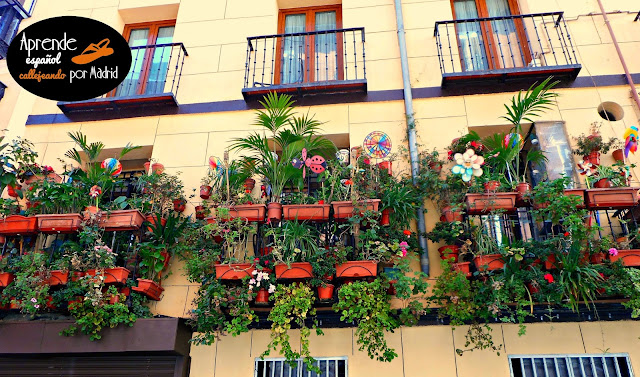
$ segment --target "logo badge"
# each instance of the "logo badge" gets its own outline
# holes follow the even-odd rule
[[[8,49],[7,56],[7,65],[10,73],[16,82],[24,89],[40,97],[58,101],[81,101],[101,96],[115,89],[128,75],[132,59],[131,52],[127,42],[116,30],[101,22],[89,18],[70,16],[65,16],[42,20],[26,28],[14,38]]]

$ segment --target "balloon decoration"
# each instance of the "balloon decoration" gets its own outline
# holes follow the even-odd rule
[[[365,137],[363,144],[364,149],[368,156],[372,158],[378,159],[382,159],[389,155],[391,151],[392,145],[390,137],[386,133],[379,131],[373,131]]]
[[[461,175],[464,182],[469,182],[474,176],[479,177],[483,175],[483,171],[482,166],[485,162],[483,156],[476,156],[474,149],[469,149],[463,154],[457,152],[454,156],[454,160],[457,164],[452,169],[452,173],[457,175]]]
[[[108,158],[104,160],[103,160],[101,164],[101,167],[109,172],[111,176],[115,177],[119,175],[122,171],[122,166],[121,162],[114,158]]]
[[[302,151],[301,159],[294,158],[292,161],[293,166],[298,169],[303,168],[303,178],[307,177],[306,176],[306,169],[307,167],[316,174],[321,173],[325,170],[327,166],[326,162],[324,158],[318,155],[308,158],[306,148],[303,148]]]
[[[505,135],[503,144],[505,148],[512,148],[512,149],[519,145],[521,149],[523,146],[523,136],[518,133],[510,133]]]
[[[340,162],[344,164],[349,162],[350,153],[348,149],[341,149],[336,152],[336,157]]]
[[[624,154],[625,158],[629,158],[628,157],[629,152],[634,153],[634,155],[637,150],[638,146],[638,127],[632,126],[624,132],[625,145]]]

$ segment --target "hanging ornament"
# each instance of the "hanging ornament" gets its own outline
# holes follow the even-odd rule
[[[224,173],[224,166],[222,161],[217,157],[211,156],[209,159],[209,166],[211,170],[215,172],[218,176],[222,176]]]
[[[341,149],[336,152],[336,157],[340,162],[344,164],[349,162],[349,157],[350,153],[348,149]]]
[[[483,175],[483,171],[482,166],[484,163],[484,157],[476,155],[474,149],[468,149],[464,154],[458,153],[454,154],[454,160],[457,164],[452,169],[452,173],[457,175],[461,175],[464,182],[469,182],[474,176],[479,177]]]
[[[114,177],[118,176],[122,171],[122,166],[121,162],[114,158],[108,158],[104,160],[103,160],[101,164],[101,167],[109,172],[110,175]]]
[[[386,157],[391,151],[392,145],[390,137],[386,133],[379,131],[373,131],[365,137],[363,144],[364,150],[367,155],[372,158],[378,159],[382,159]]]
[[[518,133],[509,133],[504,136],[504,140],[503,144],[505,148],[510,148],[512,149],[519,145],[520,150],[523,146],[523,140],[522,136]]]
[[[634,153],[634,155],[637,150],[638,146],[638,129],[636,126],[632,126],[624,132],[625,145],[624,154],[625,158],[629,158],[628,157],[629,152]]]
[[[327,166],[326,162],[324,158],[318,155],[308,158],[307,157],[307,152],[306,148],[302,148],[301,159],[294,158],[292,161],[293,166],[298,169],[303,168],[303,180],[306,176],[306,169],[307,167],[312,171],[317,174],[321,173],[325,170]]]

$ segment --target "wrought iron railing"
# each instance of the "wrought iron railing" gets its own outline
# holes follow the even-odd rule
[[[19,12],[22,18],[26,18],[30,17],[33,11],[36,1],[37,0],[0,0],[0,8],[8,6],[12,7],[18,12]]]
[[[188,56],[187,50],[182,43],[169,43],[134,47],[131,47],[132,59],[131,68],[124,80],[116,89],[104,96],[107,97],[126,97],[149,96],[171,93],[176,96],[179,87],[185,56]]]
[[[453,74],[482,73],[499,71],[548,70],[575,67],[579,65],[572,39],[563,17],[563,12],[544,13],[446,21],[436,21],[434,35],[436,40],[439,63],[443,76]]]
[[[320,85],[347,85],[353,83],[366,82],[366,76],[365,35],[364,28],[343,29],[272,35],[251,37],[247,38],[248,42],[245,67],[244,88],[243,93],[251,90],[305,87],[310,87]]]
[[[0,0],[0,59],[5,59],[9,45],[16,34],[21,21],[23,19],[30,17],[34,7],[36,0]]]

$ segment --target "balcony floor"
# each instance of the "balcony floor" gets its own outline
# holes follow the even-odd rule
[[[177,107],[178,103],[173,93],[162,93],[158,94],[150,94],[121,97],[108,97],[96,98],[84,101],[68,102],[58,102],[58,107],[67,115],[80,114],[90,112],[93,114],[100,113],[104,113],[117,112],[121,110],[132,109],[150,108]]]
[[[242,93],[246,101],[259,99],[270,92],[284,93],[299,97],[313,95],[347,93],[367,93],[367,79],[360,79],[358,80],[350,80],[332,81],[314,82],[287,84],[273,85],[258,87],[246,88],[242,89]]]

